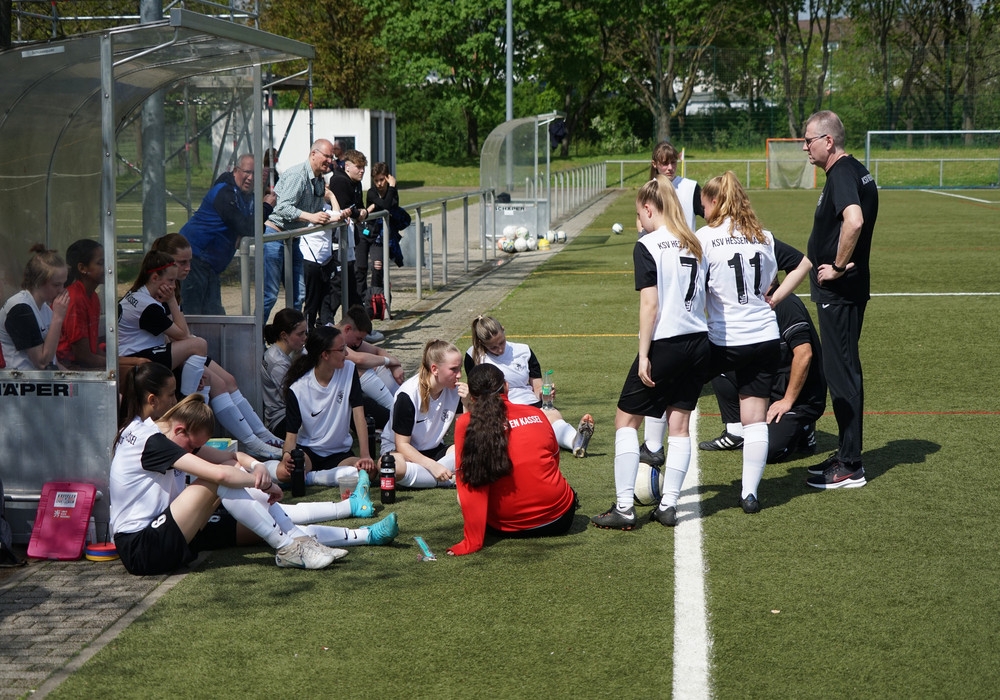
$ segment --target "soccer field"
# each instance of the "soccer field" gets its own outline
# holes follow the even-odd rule
[[[401,492],[395,507],[402,528],[396,547],[361,547],[325,572],[278,570],[268,549],[217,552],[58,688],[53,697],[297,697],[668,698],[697,672],[697,648],[673,641],[678,618],[706,621],[710,643],[705,687],[714,697],[992,697],[1000,683],[1000,560],[998,446],[1000,404],[998,352],[1000,287],[993,269],[1000,258],[1000,193],[883,192],[873,248],[873,297],[866,314],[861,349],[866,381],[865,488],[822,492],[805,486],[806,467],[822,459],[836,444],[836,424],[829,413],[818,424],[820,455],[767,467],[759,490],[763,511],[748,517],[737,507],[740,453],[696,453],[702,483],[685,491],[698,499],[706,606],[674,606],[675,555],[687,562],[693,511],[681,508],[682,526],[671,530],[645,520],[635,532],[602,531],[587,523],[613,501],[614,408],[623,379],[636,351],[638,299],[631,272],[634,235],[613,236],[613,222],[634,228],[633,192],[626,193],[560,254],[550,259],[493,311],[512,340],[528,342],[558,385],[557,405],[574,425],[584,411],[593,413],[598,426],[585,461],[563,454],[562,468],[583,503],[570,535],[550,540],[488,540],[484,551],[456,559],[443,554],[462,535],[455,491]],[[818,192],[760,191],[751,196],[765,227],[804,251]],[[714,397],[706,393],[700,402],[699,440],[721,431]],[[440,560],[417,562],[414,535],[423,536]],[[334,490],[312,490],[307,499],[333,498]]]

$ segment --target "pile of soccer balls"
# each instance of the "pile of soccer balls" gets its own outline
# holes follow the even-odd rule
[[[503,235],[496,240],[497,250],[509,253],[549,249],[551,243],[556,242],[565,243],[567,234],[563,230],[555,231],[550,230],[544,237],[538,238],[525,227],[509,225],[503,229]]]

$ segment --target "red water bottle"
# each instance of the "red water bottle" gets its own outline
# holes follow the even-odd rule
[[[391,453],[386,453],[381,457],[380,470],[380,481],[381,503],[385,505],[395,503],[396,495],[395,472],[396,474],[395,459]]]

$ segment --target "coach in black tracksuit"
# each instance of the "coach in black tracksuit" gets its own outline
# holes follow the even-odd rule
[[[815,475],[806,482],[818,488],[862,487],[866,482],[862,461],[862,436],[864,401],[862,369],[858,347],[866,305],[870,297],[870,257],[872,236],[878,212],[878,191],[873,177],[862,164],[844,150],[845,134],[842,122],[834,112],[822,111],[811,116],[805,126],[803,148],[810,162],[824,169],[827,180],[817,205],[813,227],[808,243],[808,256],[814,266],[810,274],[812,299],[816,304],[822,342],[823,364],[839,432],[839,449],[824,462],[808,470]]]

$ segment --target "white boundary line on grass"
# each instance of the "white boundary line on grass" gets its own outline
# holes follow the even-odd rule
[[[689,467],[678,503],[678,521],[675,531],[674,557],[675,585],[673,676],[673,697],[679,700],[711,699],[710,666],[711,640],[708,625],[699,487],[700,482],[697,445],[698,413],[697,407],[691,414],[690,430],[692,453]]]
[[[974,202],[988,204],[997,204],[996,201],[980,199],[954,193],[931,190],[921,189],[920,192],[952,197]]]

